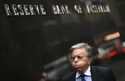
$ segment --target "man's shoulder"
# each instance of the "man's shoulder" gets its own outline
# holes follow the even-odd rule
[[[111,67],[107,66],[92,66],[92,74],[94,74],[94,76],[97,75],[102,78],[107,79],[104,81],[116,81],[116,79]]]
[[[75,78],[76,72],[73,71],[69,73],[69,75],[65,78],[66,79],[61,81],[75,81]]]
[[[99,72],[97,73],[107,74],[112,73],[112,71],[111,67],[105,66],[92,66],[91,69],[91,71],[95,71],[96,73]]]

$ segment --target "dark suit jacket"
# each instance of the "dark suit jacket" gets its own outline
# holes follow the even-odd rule
[[[93,66],[92,65],[91,70],[92,81],[116,81],[116,80],[112,71],[112,70],[106,67],[97,66]],[[77,73],[73,72],[71,75],[66,81],[75,81],[75,74]]]

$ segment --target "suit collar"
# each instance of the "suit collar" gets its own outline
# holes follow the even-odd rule
[[[86,76],[90,76],[91,78],[91,70],[90,65],[85,72],[82,73]],[[76,73],[76,74],[75,78],[79,78],[79,77],[81,73],[77,72]]]
[[[99,80],[104,81],[104,78],[100,72],[100,71],[97,67],[93,66],[90,66],[91,75],[92,79],[92,81],[101,81]],[[71,81],[75,81],[76,76],[76,72],[73,72],[71,77],[70,78]]]
[[[100,73],[100,72],[97,68],[92,66],[91,68],[91,72],[92,76],[91,74],[92,80],[93,81],[101,81],[99,80],[104,81],[103,77]]]
[[[71,81],[75,81],[76,72],[73,72],[72,74]]]

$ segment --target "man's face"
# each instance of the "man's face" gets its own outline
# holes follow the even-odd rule
[[[73,50],[72,54],[71,55],[71,63],[74,69],[78,71],[83,71],[87,69],[87,68],[90,64],[91,60],[87,55],[88,55],[86,50],[84,48],[81,48]]]

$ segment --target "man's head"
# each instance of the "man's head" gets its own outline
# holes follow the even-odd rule
[[[73,68],[77,71],[85,71],[91,63],[93,54],[92,55],[93,52],[92,47],[86,43],[79,43],[77,44],[76,44],[72,46],[71,45],[70,52],[70,61]]]

